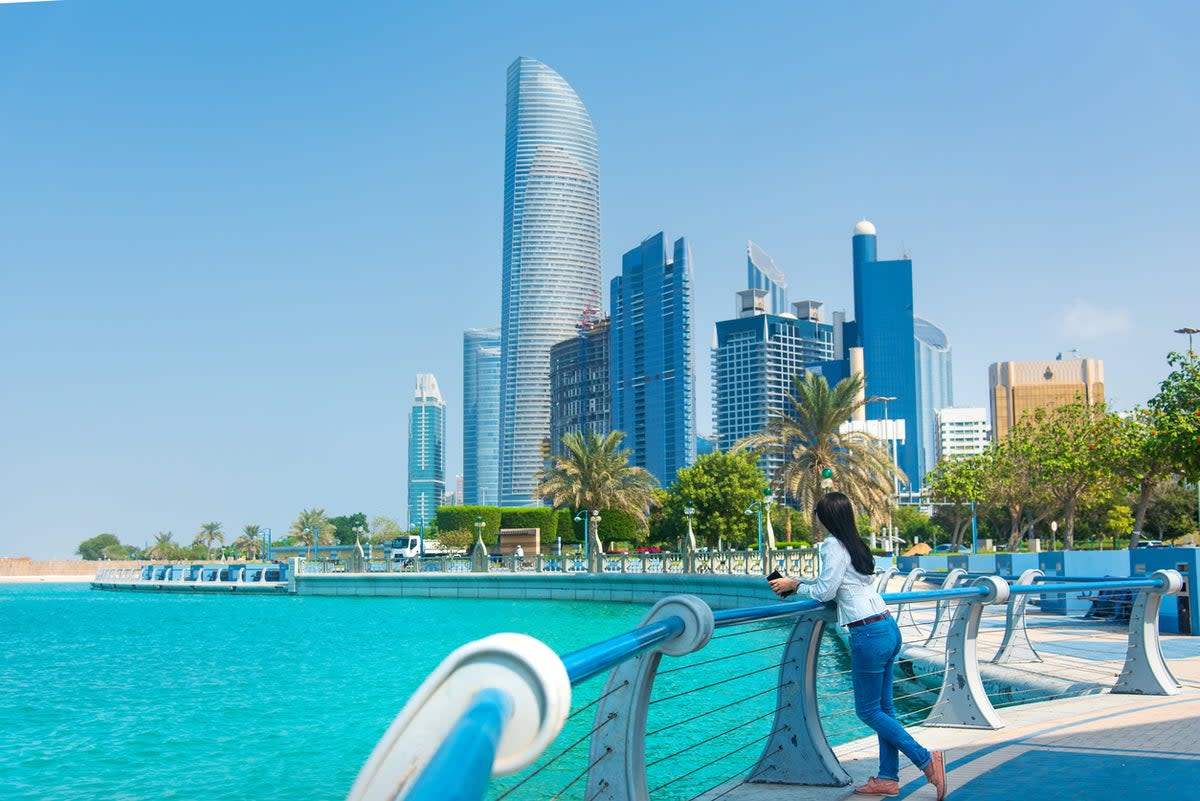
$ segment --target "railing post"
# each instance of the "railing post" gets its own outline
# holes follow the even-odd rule
[[[1006,618],[1006,627],[1001,646],[991,661],[995,664],[1003,664],[1021,662],[1039,662],[1043,661],[1030,641],[1026,626],[1026,608],[1030,595],[1023,593],[1010,594],[1007,605]],[[1036,579],[1045,575],[1041,569],[1032,568],[1024,571],[1014,586],[1028,586],[1034,584]]]
[[[882,571],[877,578],[875,587],[877,592],[882,593],[887,592],[887,587],[892,577],[898,573],[897,567],[893,565]]]
[[[660,599],[641,622],[642,626],[670,617],[679,617],[685,624],[681,634],[658,645],[654,650],[643,653],[616,666],[609,674],[595,715],[594,732],[591,738],[587,784],[581,796],[589,801],[644,801],[649,797],[646,776],[645,737],[648,704],[655,676],[663,653],[678,656],[693,652],[707,644],[713,632],[714,622],[711,608],[696,596],[681,595]]]
[[[826,624],[835,620],[836,611],[822,608],[808,613],[798,619],[791,631],[781,662],[775,715],[770,736],[758,761],[750,772],[753,782],[845,787],[852,779],[841,765],[829,744],[823,729],[818,708],[816,686],[820,645]]]
[[[1174,695],[1180,691],[1180,685],[1171,673],[1162,656],[1158,628],[1159,611],[1162,595],[1177,593],[1182,586],[1182,575],[1174,570],[1157,570],[1151,576],[1163,579],[1163,586],[1158,589],[1144,589],[1140,591],[1130,613],[1127,653],[1125,664],[1111,692],[1117,694]]]
[[[920,630],[911,610],[911,602],[898,603],[896,614],[897,624],[902,632],[909,628],[918,635]],[[925,575],[926,571],[919,567],[915,567],[910,570],[903,583],[900,592],[905,593],[910,592],[917,581]]]
[[[976,640],[980,618],[985,604],[1005,602],[1009,596],[1009,585],[998,576],[985,576],[974,580],[973,586],[988,587],[988,594],[979,598],[960,601],[954,609],[945,651],[946,669],[938,698],[924,725],[996,729],[1004,727],[1004,721],[994,709],[985,691],[979,671],[976,649]]]
[[[957,600],[939,600],[936,604],[935,615],[930,634],[925,643],[925,647],[929,647],[938,639],[944,636],[950,624],[949,610],[957,607],[959,603]],[[952,589],[967,572],[959,567],[949,571],[940,589]]]

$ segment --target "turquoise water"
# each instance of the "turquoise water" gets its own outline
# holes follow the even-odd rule
[[[528,632],[562,654],[634,627],[646,610],[640,606],[578,602],[129,594],[92,591],[85,585],[0,585],[0,799],[343,799],[365,758],[413,689],[451,650],[467,641],[499,631]],[[656,699],[713,682],[717,686],[651,706],[649,730],[771,686],[785,629],[763,627],[716,643],[687,661],[705,662],[721,655],[732,658],[664,675],[656,687]],[[774,709],[774,696],[767,695],[649,739],[648,755],[668,754],[695,741],[697,747],[650,769],[652,788],[767,733],[770,717],[718,738],[716,733]],[[586,744],[566,754],[506,798],[546,798],[561,789],[587,765]],[[708,773],[700,771],[653,794],[654,799],[688,798],[757,757],[762,745],[750,745]],[[826,724],[838,742],[862,733],[850,714]],[[572,742],[593,726],[589,709],[573,718],[559,742]],[[831,676],[829,710],[845,707],[845,675]],[[604,682],[602,676],[575,690],[575,709],[593,699]],[[840,647],[830,642],[824,659],[832,672],[845,669]],[[515,784],[519,777],[497,779],[494,796]],[[563,798],[584,797],[581,783]],[[545,761],[561,749],[552,745]]]

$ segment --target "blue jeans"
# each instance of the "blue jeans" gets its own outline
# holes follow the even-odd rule
[[[880,753],[879,779],[899,780],[899,752],[903,752],[918,768],[924,769],[931,760],[931,753],[915,741],[895,718],[893,703],[893,664],[903,642],[895,619],[890,617],[849,629],[852,675],[856,714],[867,725],[877,733]]]

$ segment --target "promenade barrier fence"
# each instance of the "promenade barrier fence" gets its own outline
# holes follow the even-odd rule
[[[833,747],[869,733],[856,720],[845,645],[835,632],[835,610],[829,605],[803,600],[715,612],[695,596],[680,595],[658,601],[636,629],[560,657],[537,639],[500,633],[457,649],[419,688],[378,743],[348,796],[353,801],[384,799],[580,799],[584,801],[672,801],[700,796],[716,800],[742,781],[841,787],[851,782]],[[1034,570],[1014,580],[950,572],[937,590],[914,589],[924,570],[907,574],[900,592],[885,594],[905,641],[893,680],[893,700],[903,723],[993,729],[1005,726],[999,708],[1031,698],[1006,690],[992,675],[1040,658],[1029,639],[1031,599],[1129,591],[1133,605],[1125,628],[1077,615],[1055,615],[1056,625],[1082,640],[1097,632],[1124,632],[1124,654],[1107,682],[1074,681],[1042,688],[1039,698],[1096,691],[1170,696],[1180,691],[1163,658],[1156,628],[1160,599],[1183,586],[1180,573],[1164,569],[1144,578],[1070,582],[1046,581]]]
[[[361,572],[376,573],[462,573],[477,572],[581,574],[590,573],[623,574],[680,574],[765,575],[775,569],[786,575],[809,577],[817,575],[820,569],[819,551],[814,548],[773,550],[762,553],[756,550],[722,550],[718,551],[611,553],[585,556],[581,554],[488,555],[485,568],[470,554],[405,558],[400,560],[364,559]],[[353,564],[340,561],[301,559],[299,570],[302,574],[355,573]]]

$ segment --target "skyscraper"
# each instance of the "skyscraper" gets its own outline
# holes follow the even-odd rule
[[[660,231],[623,255],[621,275],[613,278],[610,286],[612,355],[611,365],[613,429],[625,432],[624,445],[631,450],[631,463],[649,470],[663,485],[673,484],[677,471],[696,462],[695,403],[692,324],[692,272],[690,248],[684,238],[678,238],[668,252],[666,234]]]
[[[1104,383],[1103,362],[1097,359],[1077,358],[1065,358],[1060,353],[1056,360],[994,362],[989,368],[989,380],[993,438],[998,441],[1006,436],[1010,428],[1028,412],[1036,408],[1056,408],[1079,400],[1089,405],[1104,401]]]
[[[787,296],[787,286],[784,274],[775,264],[772,258],[753,241],[747,241],[747,288],[752,289],[759,289],[767,291],[767,300],[766,313],[779,315],[789,312]]]
[[[442,501],[445,491],[445,406],[436,379],[432,374],[422,373],[417,375],[413,406],[410,414],[409,429],[408,480],[408,511],[409,527],[423,527],[433,520],[437,505]]]
[[[468,329],[464,332],[463,375],[464,400],[463,411],[463,504],[498,504],[500,408],[500,327]]]
[[[607,319],[581,322],[578,335],[557,344],[551,350],[551,456],[563,454],[562,437],[568,433],[606,435],[611,429],[610,344],[610,325]]]
[[[852,243],[855,320],[853,330],[864,355],[864,368],[867,397],[891,397],[890,403],[872,402],[867,404],[867,419],[882,419],[886,412],[892,420],[904,420],[904,441],[896,445],[899,466],[907,474],[909,490],[916,492],[921,488],[921,449],[923,440],[919,416],[912,274],[912,262],[908,259],[881,261],[876,256],[876,229],[870,222],[863,220],[855,225]]]
[[[919,428],[921,437],[920,472],[922,477],[937,465],[939,430],[937,419],[938,411],[953,406],[951,347],[947,336],[939,327],[919,316],[914,316],[915,343]]]
[[[829,363],[833,355],[833,326],[820,320],[789,313],[775,315],[766,313],[766,290],[753,289],[739,292],[738,318],[717,322],[712,360],[714,381],[714,426],[720,450],[729,451],[738,441],[767,427],[770,410],[788,410],[788,397],[793,391],[793,378],[806,372],[806,365],[819,362]],[[770,478],[783,462],[779,455],[766,456],[764,467]],[[794,305],[800,312],[812,308],[804,301]]]
[[[573,335],[583,313],[599,308],[601,288],[598,155],[595,132],[587,110],[569,84],[553,70],[532,58],[520,57],[508,68],[504,193],[499,500],[505,506],[537,505],[536,478],[550,439],[550,348]]]

